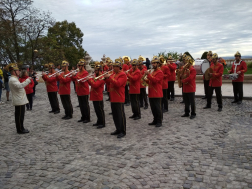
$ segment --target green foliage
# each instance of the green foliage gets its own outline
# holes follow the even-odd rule
[[[179,54],[176,52],[170,52],[166,53],[165,51],[163,52],[158,53],[157,57],[158,56],[159,58],[162,54],[165,59],[166,59],[171,55],[174,60],[178,60],[179,58]]]
[[[252,68],[252,62],[248,62],[247,64],[247,68]]]
[[[207,59],[207,55],[208,51],[206,51],[202,54],[201,59]]]

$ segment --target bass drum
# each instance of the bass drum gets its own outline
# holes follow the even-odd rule
[[[206,70],[210,67],[210,65],[208,61],[209,60],[203,59],[199,59],[195,60],[195,62],[194,67],[196,71],[196,74],[204,74]]]

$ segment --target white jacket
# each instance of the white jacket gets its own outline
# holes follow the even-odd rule
[[[26,94],[24,87],[28,85],[31,81],[29,78],[27,79],[22,83],[21,84],[17,77],[12,75],[9,80],[9,85],[12,96],[12,103],[14,106],[18,106],[27,104],[28,102]]]

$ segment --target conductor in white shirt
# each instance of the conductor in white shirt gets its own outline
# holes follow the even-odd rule
[[[20,83],[18,78],[20,73],[19,70],[19,69],[16,63],[10,63],[8,67],[11,74],[11,76],[9,80],[9,85],[12,97],[12,103],[15,107],[15,120],[17,132],[19,134],[23,134],[28,133],[30,132],[26,129],[25,129],[23,125],[25,112],[25,104],[29,103],[28,102],[26,95],[26,93],[24,87],[28,85],[31,81],[32,78],[28,78],[22,83]]]

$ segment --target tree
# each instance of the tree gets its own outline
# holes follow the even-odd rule
[[[165,51],[163,52],[158,53],[158,57],[162,56],[161,55],[166,59],[170,56],[172,56],[173,59],[178,60],[179,58],[179,54],[176,52],[171,52],[171,51],[167,53]]]
[[[74,22],[70,23],[66,22],[68,21],[64,21],[62,22],[56,22],[54,26],[49,28],[48,31],[47,39],[49,44],[50,49],[48,49],[49,51],[49,56],[51,56],[51,53],[56,50],[58,52],[63,55],[56,61],[61,61],[65,59],[69,61],[70,66],[76,66],[79,60],[85,56],[85,52],[82,46],[82,42],[83,40],[82,38],[84,35],[80,29],[76,27],[76,25]]]

